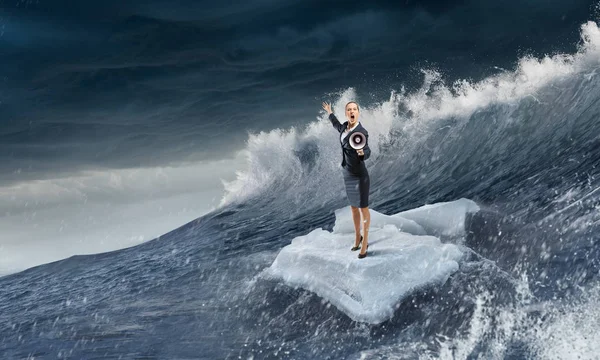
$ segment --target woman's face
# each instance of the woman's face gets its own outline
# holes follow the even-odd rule
[[[351,126],[355,125],[358,121],[359,115],[359,111],[358,107],[356,103],[348,103],[346,107],[346,116],[349,122],[350,126]]]

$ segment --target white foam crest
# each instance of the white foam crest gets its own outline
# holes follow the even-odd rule
[[[589,21],[581,26],[581,35],[582,43],[577,53],[572,55],[566,54],[559,54],[538,59],[530,56],[520,59],[515,71],[507,71],[474,83],[464,80],[457,81],[450,87],[443,85],[440,74],[434,71],[424,71],[425,77],[422,89],[413,94],[398,93],[396,100],[412,112],[415,121],[455,117],[467,117],[477,110],[496,103],[511,103],[529,96],[535,97],[537,91],[560,78],[596,69],[600,64],[600,30],[595,22]],[[595,71],[588,75],[595,76]]]
[[[480,343],[485,343],[485,350],[477,355],[476,359],[505,359],[509,347],[516,342],[523,342],[527,347],[528,353],[536,358],[547,360],[570,359],[597,359],[600,351],[600,293],[600,286],[591,287],[586,295],[576,304],[546,303],[532,304],[533,298],[530,292],[527,278],[523,275],[517,286],[517,302],[514,306],[498,307],[493,304],[493,295],[485,292],[477,296],[475,310],[469,323],[469,327],[465,335],[451,339],[443,336],[439,336],[440,349],[439,354],[422,353],[420,359],[453,359],[460,360],[473,358],[473,352]],[[540,313],[532,316],[531,312]]]
[[[550,360],[557,359],[597,359],[600,352],[600,285],[588,290],[580,303],[564,307],[552,307],[547,312],[547,319],[534,324],[530,329],[528,333],[532,349],[540,358]]]
[[[308,201],[306,195],[310,192],[310,198],[324,201],[342,193],[339,185],[342,181],[340,169],[341,157],[338,132],[332,127],[325,113],[321,113],[315,122],[311,122],[303,129],[292,128],[287,130],[279,129],[249,135],[247,147],[244,152],[247,162],[246,170],[236,172],[237,178],[233,181],[225,183],[225,194],[220,204],[221,206],[235,202],[242,202],[260,190],[267,189],[271,192],[286,191],[286,199],[298,204]],[[379,151],[379,144],[388,138],[395,116],[393,103],[389,101],[371,108],[361,107],[360,121],[369,132],[369,145],[372,151],[371,159],[375,159]],[[343,92],[332,106],[341,123],[345,121],[344,108],[346,102],[357,99],[354,89],[350,88]],[[299,155],[302,151],[315,152],[314,166],[309,169],[300,162]]]
[[[271,187],[275,181],[284,178],[293,181],[289,185],[293,186],[294,179],[301,177],[301,168],[298,157],[294,156],[293,147],[298,141],[298,131],[293,128],[288,130],[276,129],[269,132],[261,132],[257,134],[249,134],[246,150],[241,153],[246,159],[247,164],[245,169],[236,171],[236,179],[232,181],[223,181],[225,193],[221,201],[220,206],[235,202],[241,202],[258,190]]]

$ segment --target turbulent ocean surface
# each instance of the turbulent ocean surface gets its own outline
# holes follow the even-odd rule
[[[220,202],[212,211],[157,238],[129,248],[75,256],[0,276],[0,359],[598,359],[600,349],[600,35],[594,2],[575,1],[565,4],[537,1],[509,4],[484,1],[377,3],[339,6],[333,3],[255,1],[236,5],[156,1],[123,5],[116,2],[72,5],[64,1],[46,2],[3,2],[1,47],[0,168],[2,210],[6,219],[35,204],[50,213],[54,206],[111,200],[106,216],[127,196],[160,197],[148,172],[128,176],[102,175],[83,185],[74,174],[160,167],[163,179],[178,173],[172,193],[183,198],[196,184],[185,180],[200,172],[219,177],[213,162],[238,154],[244,164],[217,195]],[[320,228],[332,231],[337,210],[347,206],[341,179],[338,135],[319,108],[322,100],[331,101],[341,118],[345,102],[359,100],[362,123],[368,130],[372,154],[367,163],[371,178],[370,208],[384,214],[394,214],[426,205],[469,198],[480,210],[467,215],[462,235],[439,235],[442,242],[459,246],[466,255],[448,280],[414,292],[401,300],[391,318],[376,325],[354,320],[314,292],[260,276],[293,239]],[[18,248],[24,259],[53,246],[59,235],[45,238],[43,225],[30,246]],[[7,230],[0,229],[0,241],[10,243]],[[187,171],[175,171],[178,160],[188,165]],[[372,256],[360,261],[377,260],[376,243]]]

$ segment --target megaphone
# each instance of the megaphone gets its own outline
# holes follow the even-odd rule
[[[349,143],[352,148],[356,150],[358,150],[364,148],[366,144],[366,138],[364,134],[360,132],[355,132],[350,136]]]

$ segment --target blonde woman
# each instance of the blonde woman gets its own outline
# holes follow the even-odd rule
[[[370,215],[368,207],[370,182],[369,174],[364,162],[369,158],[371,151],[368,145],[368,132],[359,122],[360,111],[357,102],[350,102],[345,105],[345,113],[347,121],[342,124],[333,113],[330,103],[323,102],[322,107],[328,114],[333,127],[340,133],[340,143],[342,150],[342,169],[347,197],[351,207],[356,236],[354,245],[351,249],[352,251],[361,250],[357,257],[360,259],[367,257],[368,241],[368,233],[370,222]],[[356,150],[350,146],[351,135],[357,132],[361,133],[366,137],[365,146],[361,149]],[[360,234],[361,214],[363,219],[363,235]]]

